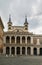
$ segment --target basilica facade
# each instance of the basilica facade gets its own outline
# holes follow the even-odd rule
[[[29,55],[42,55],[42,35],[37,34],[39,35],[34,34],[31,32],[29,32],[28,28],[28,24],[27,17],[25,17],[24,25],[22,26],[16,26],[14,25],[13,27],[12,23],[11,18],[9,15],[9,20],[7,26],[8,24],[8,29],[5,33],[4,28],[4,27],[1,17],[0,18],[0,54],[11,56],[16,56],[20,55],[20,56],[24,55],[28,56]],[[36,30],[35,29],[35,31],[36,31]]]

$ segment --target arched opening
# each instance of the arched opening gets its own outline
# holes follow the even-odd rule
[[[10,53],[10,48],[8,47],[6,47],[6,54],[9,55]]]
[[[29,37],[27,37],[27,43],[31,43],[31,38]]]
[[[29,46],[27,49],[27,54],[30,55],[31,53],[31,48]]]
[[[11,38],[11,43],[15,43],[15,37],[13,35]]]
[[[25,37],[23,35],[22,39],[22,43],[25,43]]]
[[[40,48],[40,55],[42,55],[42,48]]]
[[[25,47],[22,47],[22,54],[25,55]]]
[[[34,55],[37,55],[37,48],[34,48],[33,51],[34,51]]]
[[[16,42],[19,43],[20,43],[20,39],[19,35],[16,39]]]
[[[11,49],[11,54],[14,55],[15,53],[15,48],[13,46]]]
[[[17,55],[20,55],[20,47],[17,47]]]
[[[6,38],[6,43],[10,43],[10,37],[8,35]]]

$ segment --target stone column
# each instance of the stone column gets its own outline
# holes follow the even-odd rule
[[[40,51],[38,47],[37,49],[37,55],[41,54],[40,53]]]
[[[10,47],[10,56],[11,54],[11,45]]]
[[[22,55],[22,45],[20,48],[20,55]]]
[[[37,41],[37,45],[40,45],[40,42],[38,38]]]
[[[16,43],[16,35],[15,37],[15,45]]]
[[[10,45],[11,43],[11,36],[10,38]]]
[[[27,55],[27,45],[25,48],[25,55]]]
[[[31,47],[31,55],[33,55],[33,47]]]
[[[26,38],[26,42],[25,42],[27,45],[27,37],[24,38]]]
[[[3,49],[3,53],[5,56],[6,52],[6,47],[4,45]]]
[[[16,45],[15,48],[15,57],[17,55],[16,50]]]
[[[33,37],[31,37],[31,44],[33,44]]]
[[[20,44],[22,44],[22,35],[20,38]]]

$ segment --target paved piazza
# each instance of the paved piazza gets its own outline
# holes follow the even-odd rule
[[[42,56],[23,56],[11,57],[1,57],[0,55],[0,65],[42,65]]]

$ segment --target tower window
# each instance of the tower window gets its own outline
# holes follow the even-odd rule
[[[24,29],[27,30],[27,28]]]
[[[11,29],[11,27],[7,28],[10,29]]]
[[[26,27],[28,26],[26,25],[25,25]]]
[[[10,24],[9,26],[11,26]]]

